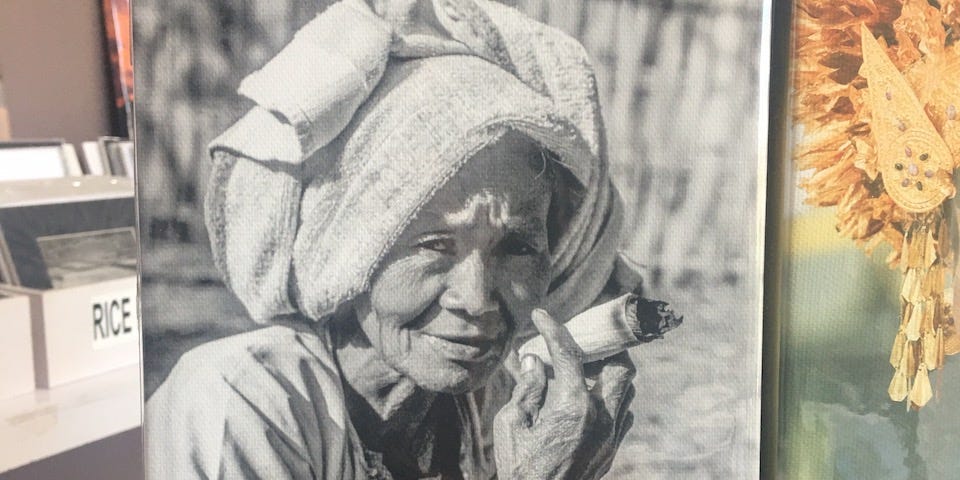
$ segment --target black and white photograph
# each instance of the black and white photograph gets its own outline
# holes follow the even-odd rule
[[[759,478],[761,319],[769,20],[770,3],[759,0],[209,0],[138,0],[133,6],[136,172],[140,251],[145,463],[147,479],[440,479]]]
[[[133,185],[131,180],[94,176],[8,182],[0,188],[0,259],[4,264],[4,283],[37,290],[69,287],[123,277],[137,276],[137,242]]]
[[[37,243],[53,288],[63,288],[125,277],[134,277],[137,273],[137,246],[136,233],[133,227],[78,233],[38,237]]]

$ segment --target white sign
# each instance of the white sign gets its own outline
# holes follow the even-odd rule
[[[139,338],[139,321],[137,313],[137,298],[136,289],[134,288],[92,298],[89,314],[92,330],[93,349],[97,350],[129,342],[136,342]]]

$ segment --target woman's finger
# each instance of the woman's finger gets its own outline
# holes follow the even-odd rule
[[[635,396],[635,389],[632,385],[625,394],[623,401],[615,421],[614,432],[614,445],[618,448],[623,439],[633,424],[634,414],[631,412],[630,405]]]
[[[607,411],[612,418],[618,418],[625,399],[625,394],[632,386],[632,381],[637,371],[628,353],[625,351],[604,360],[598,379],[599,393]]]
[[[632,412],[627,412],[622,419],[618,421],[616,428],[614,443],[615,449],[618,449],[632,426],[634,422],[634,416]]]
[[[624,395],[618,410],[616,419],[618,426],[622,420],[630,411],[630,407],[636,395],[636,388],[631,384]]]
[[[523,387],[518,391],[519,395],[516,400],[520,410],[528,420],[530,425],[536,422],[540,410],[543,404],[546,390],[547,382],[545,367],[542,361],[534,355],[526,355],[521,361],[521,367],[519,383]]]
[[[516,412],[512,421],[521,426],[528,428],[537,420],[545,395],[547,383],[544,364],[535,355],[526,355],[520,363],[517,374],[514,378],[516,384],[513,389],[510,404]]]
[[[561,324],[555,320],[543,309],[534,309],[531,315],[534,325],[542,336],[549,352],[554,370],[556,382],[569,391],[586,391],[582,364],[583,352],[574,340],[568,330]]]

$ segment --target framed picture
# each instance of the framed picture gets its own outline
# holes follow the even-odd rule
[[[81,145],[83,156],[84,167],[86,172],[90,175],[109,175],[109,165],[104,160],[101,154],[100,145],[98,141],[84,141]]]
[[[111,229],[68,234],[50,235],[37,237],[37,242],[52,288],[61,288],[92,283],[136,274],[136,233],[134,227],[123,227]]]
[[[955,119],[960,100],[957,2],[914,1],[874,2],[826,2],[799,0],[793,2],[790,105],[792,160],[785,197],[786,214],[781,291],[781,336],[779,473],[786,478],[951,478],[960,466],[951,441],[960,427],[955,411],[960,403],[960,369],[952,355],[960,349],[955,325],[957,224],[954,169],[960,150]]]
[[[135,275],[137,258],[132,184],[102,177],[85,177],[81,179],[66,179],[18,182],[0,190],[0,253],[3,259],[5,282],[14,285],[37,289],[62,288],[127,276]]]
[[[133,142],[127,139],[116,137],[100,137],[98,141],[100,153],[100,157],[109,168],[110,174],[114,176],[122,176],[134,178],[134,151]]]
[[[147,478],[548,478],[551,471],[559,478],[755,478],[759,477],[761,303],[769,24],[770,3],[758,0],[653,2],[603,1],[299,2],[169,2],[143,0],[134,9],[139,220],[142,228],[142,308]],[[592,428],[560,431],[561,410]],[[173,219],[190,233],[173,238],[156,227]],[[574,405],[556,403],[565,391],[578,398]]]

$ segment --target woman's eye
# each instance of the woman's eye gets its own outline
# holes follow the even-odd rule
[[[422,241],[417,244],[417,247],[441,253],[453,253],[453,242],[448,239],[436,238],[438,239],[430,239]]]
[[[519,238],[506,237],[501,243],[500,247],[503,252],[509,255],[516,256],[526,256],[538,254],[538,250],[529,243]]]

